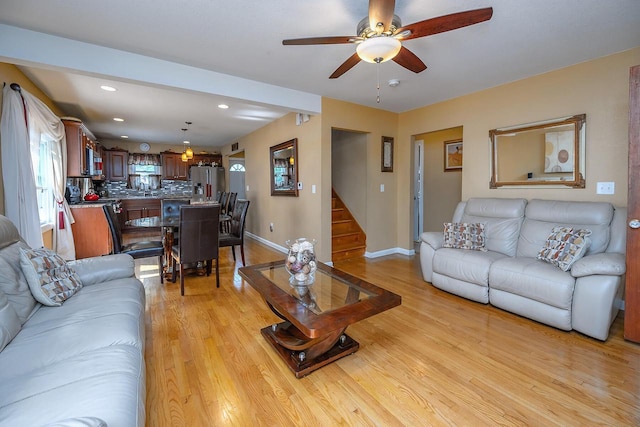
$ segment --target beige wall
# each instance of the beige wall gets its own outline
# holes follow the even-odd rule
[[[640,63],[640,47],[628,51],[562,69],[404,113],[399,117],[399,135],[396,152],[398,164],[409,164],[412,154],[412,136],[423,133],[460,125],[464,126],[464,166],[462,174],[462,198],[477,197],[512,197],[608,201],[620,206],[627,205],[628,93],[629,67]],[[511,188],[489,189],[489,164],[488,131],[491,129],[572,115],[586,113],[586,189],[553,189]],[[410,247],[411,221],[397,221],[397,245],[404,248]],[[399,192],[398,218],[411,218],[412,214],[410,199]],[[598,181],[615,181],[616,195],[595,195]],[[398,175],[398,188],[410,187],[412,176],[404,171]]]
[[[14,65],[0,62],[0,81],[8,85],[12,83],[17,83],[24,89],[41,100],[57,115],[64,115],[52,101],[38,88]],[[0,213],[4,215],[4,183],[2,177],[2,173],[1,160],[0,163]],[[0,92],[0,107],[2,104],[2,92]],[[11,185],[12,183],[8,181],[7,185]],[[1,107],[0,109],[0,117],[1,115]],[[2,142],[0,139],[0,145]]]
[[[366,194],[368,175],[367,162],[362,160],[367,158],[367,151],[369,135],[364,133],[346,131],[336,129],[332,130],[332,161],[331,166],[332,186],[362,228],[366,223],[367,203]]]
[[[330,241],[325,241],[319,231],[323,213],[320,202],[320,189],[322,166],[320,160],[320,116],[315,116],[300,126],[295,126],[295,114],[291,113],[276,121],[238,140],[240,150],[244,149],[246,174],[245,183],[249,188],[245,195],[250,201],[246,227],[249,232],[283,247],[286,240],[301,237],[314,238],[318,240],[317,251],[319,259],[324,262],[330,261]],[[294,138],[298,138],[298,180],[303,182],[303,190],[299,191],[299,197],[270,196],[270,147]],[[229,146],[223,149],[223,158],[228,162]],[[317,186],[316,194],[311,193],[312,184]],[[274,223],[274,232],[270,231],[269,224]]]
[[[452,214],[462,195],[462,171],[444,171],[444,141],[458,140],[463,138],[463,127],[454,128],[422,134],[414,136],[416,141],[420,140],[424,141],[423,192],[423,231],[442,231],[444,222],[451,221]],[[463,148],[463,163],[468,162],[465,151]]]

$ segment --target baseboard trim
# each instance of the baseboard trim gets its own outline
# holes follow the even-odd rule
[[[283,246],[274,243],[268,240],[247,231],[245,231],[245,237],[248,237],[258,241],[276,250],[285,254],[287,254],[288,253],[288,249]]]

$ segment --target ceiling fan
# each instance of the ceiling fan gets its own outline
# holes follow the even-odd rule
[[[369,0],[369,15],[361,20],[357,27],[357,36],[337,36],[304,38],[283,40],[283,45],[349,44],[357,44],[356,52],[337,68],[329,78],[333,79],[341,76],[362,60],[373,63],[379,63],[391,60],[411,71],[418,73],[424,71],[427,67],[415,54],[402,45],[403,41],[445,32],[486,21],[492,17],[493,11],[491,7],[455,13],[425,20],[408,25],[402,26],[400,18],[394,14],[395,0]]]

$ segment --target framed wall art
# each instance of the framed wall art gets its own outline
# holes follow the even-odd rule
[[[394,141],[393,137],[389,137],[384,136],[382,137],[381,168],[381,172],[393,172],[393,145]]]
[[[449,141],[444,141],[444,171],[462,171],[463,149],[463,145],[462,140],[453,140]]]

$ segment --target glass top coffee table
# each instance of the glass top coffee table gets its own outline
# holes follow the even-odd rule
[[[258,291],[271,310],[284,321],[264,328],[260,332],[274,348],[296,376],[300,378],[327,364],[358,350],[360,344],[344,333],[348,325],[402,304],[400,296],[334,268],[318,262],[313,285],[298,286],[290,284],[290,276],[284,266],[284,261],[279,261],[240,268],[239,273],[252,287]]]

